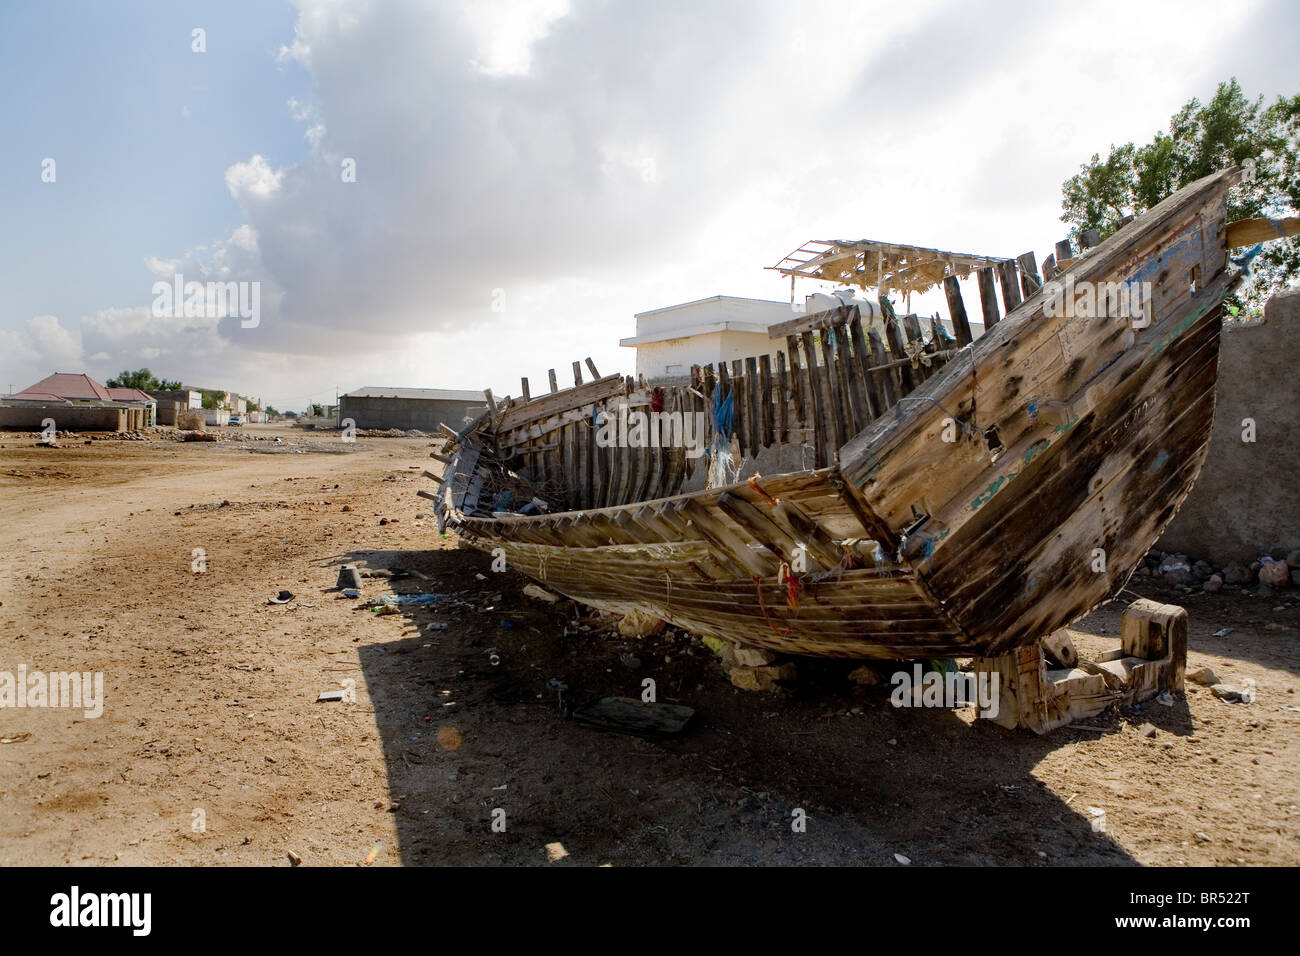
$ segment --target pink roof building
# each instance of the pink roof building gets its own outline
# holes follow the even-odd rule
[[[128,387],[108,387],[106,390],[113,401],[128,402],[154,403],[158,400],[139,389]]]
[[[107,388],[83,373],[55,373],[11,397],[22,400],[48,400],[52,396],[62,399],[110,401],[114,400]],[[139,391],[134,389],[125,389],[121,391]]]

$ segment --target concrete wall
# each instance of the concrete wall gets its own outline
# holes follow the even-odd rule
[[[157,403],[156,420],[159,425],[176,426],[178,415],[189,409],[188,402],[160,399]]]
[[[388,397],[376,398],[345,396],[341,399],[340,419],[353,419],[358,429],[416,429],[433,433],[441,423],[458,430],[464,426],[466,417],[475,418],[487,409],[486,402],[475,404],[457,401],[445,401]]]
[[[133,410],[140,417],[142,412],[121,406],[58,404],[45,405],[24,403],[0,406],[0,429],[31,431],[41,431],[43,419],[53,419],[57,431],[124,431],[136,426],[130,424],[129,415]]]
[[[1180,552],[1218,563],[1248,563],[1270,552],[1300,549],[1300,377],[1300,289],[1276,295],[1266,306],[1264,320],[1223,332],[1213,429],[1207,461],[1193,489],[1158,545],[1161,550]],[[1255,442],[1243,441],[1244,419],[1254,420]]]

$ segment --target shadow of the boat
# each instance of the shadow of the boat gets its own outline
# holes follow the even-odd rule
[[[414,570],[428,576],[391,582],[394,593],[429,591],[445,595],[435,606],[403,605],[393,624],[407,635],[359,646],[359,657],[384,752],[401,858],[406,865],[523,865],[545,863],[547,844],[561,843],[576,864],[895,865],[895,852],[923,865],[1134,864],[1134,860],[1105,832],[1096,832],[1082,802],[1068,803],[1035,778],[1032,771],[1051,750],[1097,734],[1066,729],[1042,738],[980,722],[973,726],[952,711],[893,708],[886,688],[857,688],[845,680],[847,662],[805,661],[798,682],[777,696],[733,689],[709,651],[679,637],[623,638],[595,631],[563,634],[575,621],[572,603],[549,605],[521,596],[525,577],[491,573],[491,556],[465,551],[357,552],[338,561]],[[567,720],[561,706],[607,695],[639,697],[646,679],[655,680],[659,700],[690,704],[697,715],[679,738],[647,738],[604,732]],[[447,630],[428,630],[434,621],[448,623]]]

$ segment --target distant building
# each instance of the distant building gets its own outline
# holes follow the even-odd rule
[[[85,373],[55,373],[11,397],[20,400],[47,400],[51,398],[62,400],[85,401],[112,401],[109,390]]]
[[[145,409],[145,427],[154,427],[157,423],[157,400],[142,390],[130,387],[107,387],[106,389],[112,400],[132,405],[141,406]]]
[[[686,378],[692,365],[711,364],[784,351],[784,342],[771,340],[768,335],[769,326],[795,318],[789,303],[720,295],[636,314],[636,336],[620,339],[619,345],[636,349],[636,372],[651,381]]]
[[[178,390],[152,390],[147,393],[157,401],[156,422],[162,425],[179,426],[188,411],[201,412],[202,406],[202,393],[194,389],[183,388]],[[198,418],[202,418],[201,413]]]
[[[150,426],[154,407],[149,397],[135,389],[120,389],[118,395],[84,373],[56,373],[0,402],[0,428],[44,429],[51,420],[56,431],[134,431]]]
[[[435,431],[441,423],[458,430],[485,411],[488,405],[481,391],[418,388],[364,387],[341,396],[338,415],[340,421],[351,419],[359,429],[417,429],[427,432]]]

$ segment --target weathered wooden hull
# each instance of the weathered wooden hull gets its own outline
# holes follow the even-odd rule
[[[811,339],[805,340],[804,364],[811,389],[791,391],[791,413],[836,410],[840,418],[816,415],[812,444],[827,440],[839,451],[827,467],[677,495],[685,468],[677,450],[640,454],[622,449],[557,458],[550,471],[571,472],[569,484],[600,482],[607,506],[531,516],[507,515],[465,508],[467,485],[485,482],[482,461],[495,455],[520,461],[520,449],[544,436],[529,403],[506,406],[524,431],[503,442],[492,421],[460,441],[436,499],[440,518],[477,547],[503,550],[510,566],[583,603],[615,613],[643,611],[688,630],[787,653],[832,657],[899,659],[1000,654],[1064,627],[1119,590],[1185,499],[1206,456],[1212,420],[1222,298],[1232,284],[1223,235],[1225,193],[1233,174],[1224,172],[1187,187],[1070,266],[1075,283],[1150,282],[1150,325],[1134,330],[1128,318],[1053,316],[1051,292],[1026,282],[1027,300],[971,346],[937,356],[933,369],[883,364],[903,401],[881,402],[888,380],[854,377],[854,363],[871,352],[846,317],[828,316],[842,350],[816,365]],[[784,407],[750,402],[735,429],[750,440],[793,432]],[[569,421],[580,422],[612,394],[578,406]],[[644,489],[660,489],[665,497],[637,501]]]

